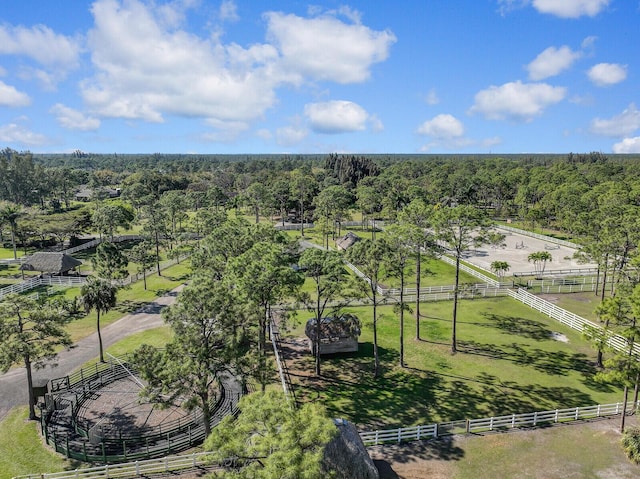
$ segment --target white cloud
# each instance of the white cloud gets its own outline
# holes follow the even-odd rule
[[[224,21],[235,22],[239,20],[239,16],[237,12],[237,6],[234,0],[223,0],[220,6],[219,16],[220,20]]]
[[[307,137],[309,133],[307,129],[298,125],[293,125],[280,128],[276,129],[276,140],[279,145],[284,146],[291,146],[299,143]]]
[[[581,52],[574,52],[566,45],[559,48],[553,47],[549,47],[539,54],[532,62],[527,65],[527,69],[529,73],[529,78],[535,81],[542,80],[557,75],[571,66],[573,62],[582,56]]]
[[[62,127],[73,130],[90,131],[98,129],[101,123],[99,119],[85,115],[81,112],[58,103],[51,108],[50,112],[56,116],[56,120]]]
[[[426,135],[438,139],[450,139],[464,136],[464,126],[461,121],[449,114],[440,114],[430,120],[425,121],[417,130],[419,134]]]
[[[263,140],[267,141],[272,139],[273,135],[271,131],[265,128],[263,128],[256,131],[256,135]]]
[[[328,80],[343,83],[362,81],[369,77],[371,64],[385,59],[395,38],[391,33],[374,31],[360,24],[349,24],[327,15],[310,19],[278,13],[266,13],[267,37],[276,43],[256,43],[246,47],[233,43],[223,44],[216,35],[204,38],[179,28],[166,26],[179,20],[168,22],[166,12],[160,14],[150,5],[137,0],[97,0],[92,7],[95,25],[88,35],[88,45],[96,75],[81,82],[81,93],[88,108],[94,115],[162,123],[168,115],[205,118],[223,122],[249,122],[259,119],[277,102],[276,89],[285,84],[297,85],[307,81]],[[220,15],[232,19],[236,3],[229,1],[222,5]],[[341,9],[341,14],[356,17],[355,11]],[[182,0],[179,4],[184,8],[189,2]]]
[[[533,6],[539,12],[549,14],[563,18],[577,18],[585,15],[593,17],[599,14],[602,10],[608,6],[611,0],[533,0]]]
[[[312,130],[316,132],[330,134],[359,131],[365,130],[367,121],[369,117],[368,113],[358,104],[348,101],[327,101],[329,102],[312,103],[305,105],[304,112],[308,119]]]
[[[214,128],[214,130],[205,133],[201,135],[201,139],[208,142],[214,142],[227,143],[235,141],[239,137],[241,133],[247,130],[249,126],[246,122],[240,121],[224,121],[210,118],[205,121],[208,125]]]
[[[587,73],[589,79],[597,86],[609,86],[624,81],[627,75],[627,66],[625,65],[606,63],[600,63],[593,66]]]
[[[13,107],[20,107],[30,105],[31,101],[30,97],[26,94],[17,90],[16,88],[10,85],[5,84],[4,82],[0,81],[0,106]]]
[[[97,75],[81,83],[82,95],[87,105],[97,114],[105,116],[161,122],[166,114],[190,117],[210,118],[222,121],[246,121],[258,118],[275,102],[274,88],[284,79],[274,67],[279,55],[274,47],[264,44],[254,45],[246,49],[234,44],[225,46],[211,39],[203,39],[185,31],[165,28],[155,16],[152,9],[136,0],[130,0],[121,6],[112,0],[99,0],[93,4],[92,10],[95,18],[95,27],[89,34],[89,45]]]
[[[529,2],[529,0],[496,0],[499,6],[498,11],[502,16],[504,16],[511,11],[517,9],[525,7]]]
[[[591,122],[590,131],[596,134],[616,138],[622,138],[630,135],[640,128],[640,110],[637,109],[634,103],[631,103],[622,113],[609,119],[604,119],[596,118]]]
[[[372,131],[376,132],[380,132],[384,130],[384,126],[383,121],[379,119],[377,115],[373,114],[368,116],[368,122]]]
[[[500,86],[492,86],[475,94],[475,104],[470,108],[469,113],[478,113],[492,120],[510,119],[516,121],[530,121],[535,117],[541,115],[547,107],[562,101],[566,95],[566,87],[556,87],[543,83],[524,83],[517,81],[506,83]]]
[[[640,153],[640,137],[634,137],[632,138],[625,138],[620,142],[613,144],[613,152],[617,154],[621,154]]]
[[[0,142],[7,143],[18,143],[30,146],[36,146],[44,144],[47,140],[45,136],[31,131],[22,126],[15,123],[11,123],[9,124],[0,126]]]
[[[435,89],[431,88],[433,89],[430,89],[425,98],[426,103],[429,105],[434,105],[439,104],[440,100]]]
[[[383,61],[388,57],[391,45],[397,40],[391,31],[375,31],[361,24],[347,24],[332,16],[326,15],[314,18],[303,18],[295,15],[276,12],[270,12],[263,15],[267,22],[267,38],[277,46],[282,56],[282,68],[291,74],[316,80],[328,80],[343,84],[363,82],[370,77],[370,69],[373,64]]]
[[[72,67],[77,64],[81,48],[79,39],[57,34],[47,26],[37,25],[31,28],[20,26],[14,27],[0,24],[0,54],[25,55],[35,60],[42,65]]]

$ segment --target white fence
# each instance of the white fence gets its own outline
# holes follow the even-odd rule
[[[516,291],[508,290],[508,294],[515,299],[560,322],[582,333],[588,328],[596,330],[604,330],[601,326],[577,315],[561,308],[556,305],[538,297],[520,288]],[[611,347],[619,351],[627,351],[629,347],[627,340],[621,336],[612,333],[608,333],[607,343]],[[640,356],[640,344],[636,343],[633,348],[633,353]]]
[[[546,242],[552,243],[574,249],[580,249],[580,245],[571,242],[558,239],[548,236],[539,234],[513,227],[504,225],[499,225],[495,228],[518,234],[531,237],[542,240]]]
[[[602,286],[602,279],[595,276],[583,276],[571,278],[553,278],[537,280],[527,280],[527,288],[538,290],[542,293],[563,293],[586,292],[594,292],[596,288]],[[610,277],[606,279],[609,286],[612,282],[612,278]]]
[[[460,266],[460,270],[465,272],[493,286],[498,286],[501,284],[494,279],[480,272],[461,263]],[[456,262],[451,258],[442,254],[439,258],[443,261],[451,265],[455,266]]]
[[[598,269],[593,267],[578,268],[556,269],[547,269],[543,272],[537,275],[544,277],[575,276],[589,276],[594,275],[598,273]],[[532,271],[517,271],[510,274],[514,277],[530,277],[536,275],[536,273]]]
[[[118,236],[114,236],[113,238],[98,238],[93,240],[71,248],[62,251],[63,253],[68,254],[72,254],[76,252],[91,248],[98,245],[104,241],[109,241],[115,243],[126,241],[133,241],[142,239],[141,235],[122,235]]]
[[[228,464],[224,463],[214,464],[208,459],[212,453],[205,452],[203,453],[194,453],[189,455],[175,456],[168,456],[163,458],[131,462],[114,465],[108,465],[83,469],[53,473],[42,473],[27,475],[17,476],[12,479],[80,479],[109,478],[127,478],[155,474],[164,474],[182,470],[200,467],[214,468],[218,465],[223,466],[232,464],[234,460],[229,460]]]
[[[0,290],[0,299],[10,294],[19,294],[43,285],[64,286],[82,285],[86,280],[82,277],[67,276],[55,277],[42,276],[44,277],[35,277],[19,283],[5,287]]]
[[[426,425],[359,433],[366,447],[370,446],[388,443],[398,443],[417,440],[435,438],[446,435],[461,433],[477,433],[505,429],[510,429],[522,427],[533,427],[546,424],[575,421],[602,417],[613,416],[621,414],[623,409],[623,403],[610,404],[571,408],[491,417]],[[627,405],[627,414],[635,411],[640,403],[631,403]]]

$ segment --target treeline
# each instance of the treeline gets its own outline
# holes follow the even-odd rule
[[[577,218],[595,210],[602,198],[614,191],[623,204],[640,205],[640,156],[626,155],[608,156],[598,152],[563,155],[397,155],[177,155],[156,153],[149,155],[95,155],[78,151],[68,154],[37,155],[7,149],[0,151],[0,200],[49,212],[60,212],[71,208],[74,196],[81,186],[92,189],[93,200],[106,197],[105,190],[119,188],[123,198],[136,209],[156,202],[167,192],[184,192],[193,210],[203,207],[229,208],[249,207],[254,215],[298,221],[314,219],[318,211],[339,221],[356,212],[368,217],[393,219],[399,210],[418,197],[429,204],[453,205],[470,204],[487,210],[497,217],[513,217],[580,235]]]

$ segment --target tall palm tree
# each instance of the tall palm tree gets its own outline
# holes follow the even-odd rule
[[[104,362],[103,347],[100,326],[100,319],[101,313],[106,313],[116,305],[117,297],[117,288],[108,281],[98,278],[89,278],[87,283],[81,289],[81,302],[87,312],[95,309],[97,314],[97,329],[99,344],[99,350],[100,362]]]
[[[16,239],[17,227],[17,220],[23,213],[23,209],[20,205],[10,202],[4,201],[0,203],[0,224],[7,223],[10,225],[14,259],[17,259]]]

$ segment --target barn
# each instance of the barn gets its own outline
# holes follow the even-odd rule
[[[26,271],[37,271],[43,273],[55,275],[65,275],[78,266],[82,265],[81,261],[71,256],[61,252],[38,252],[29,257],[20,267],[21,270]]]

